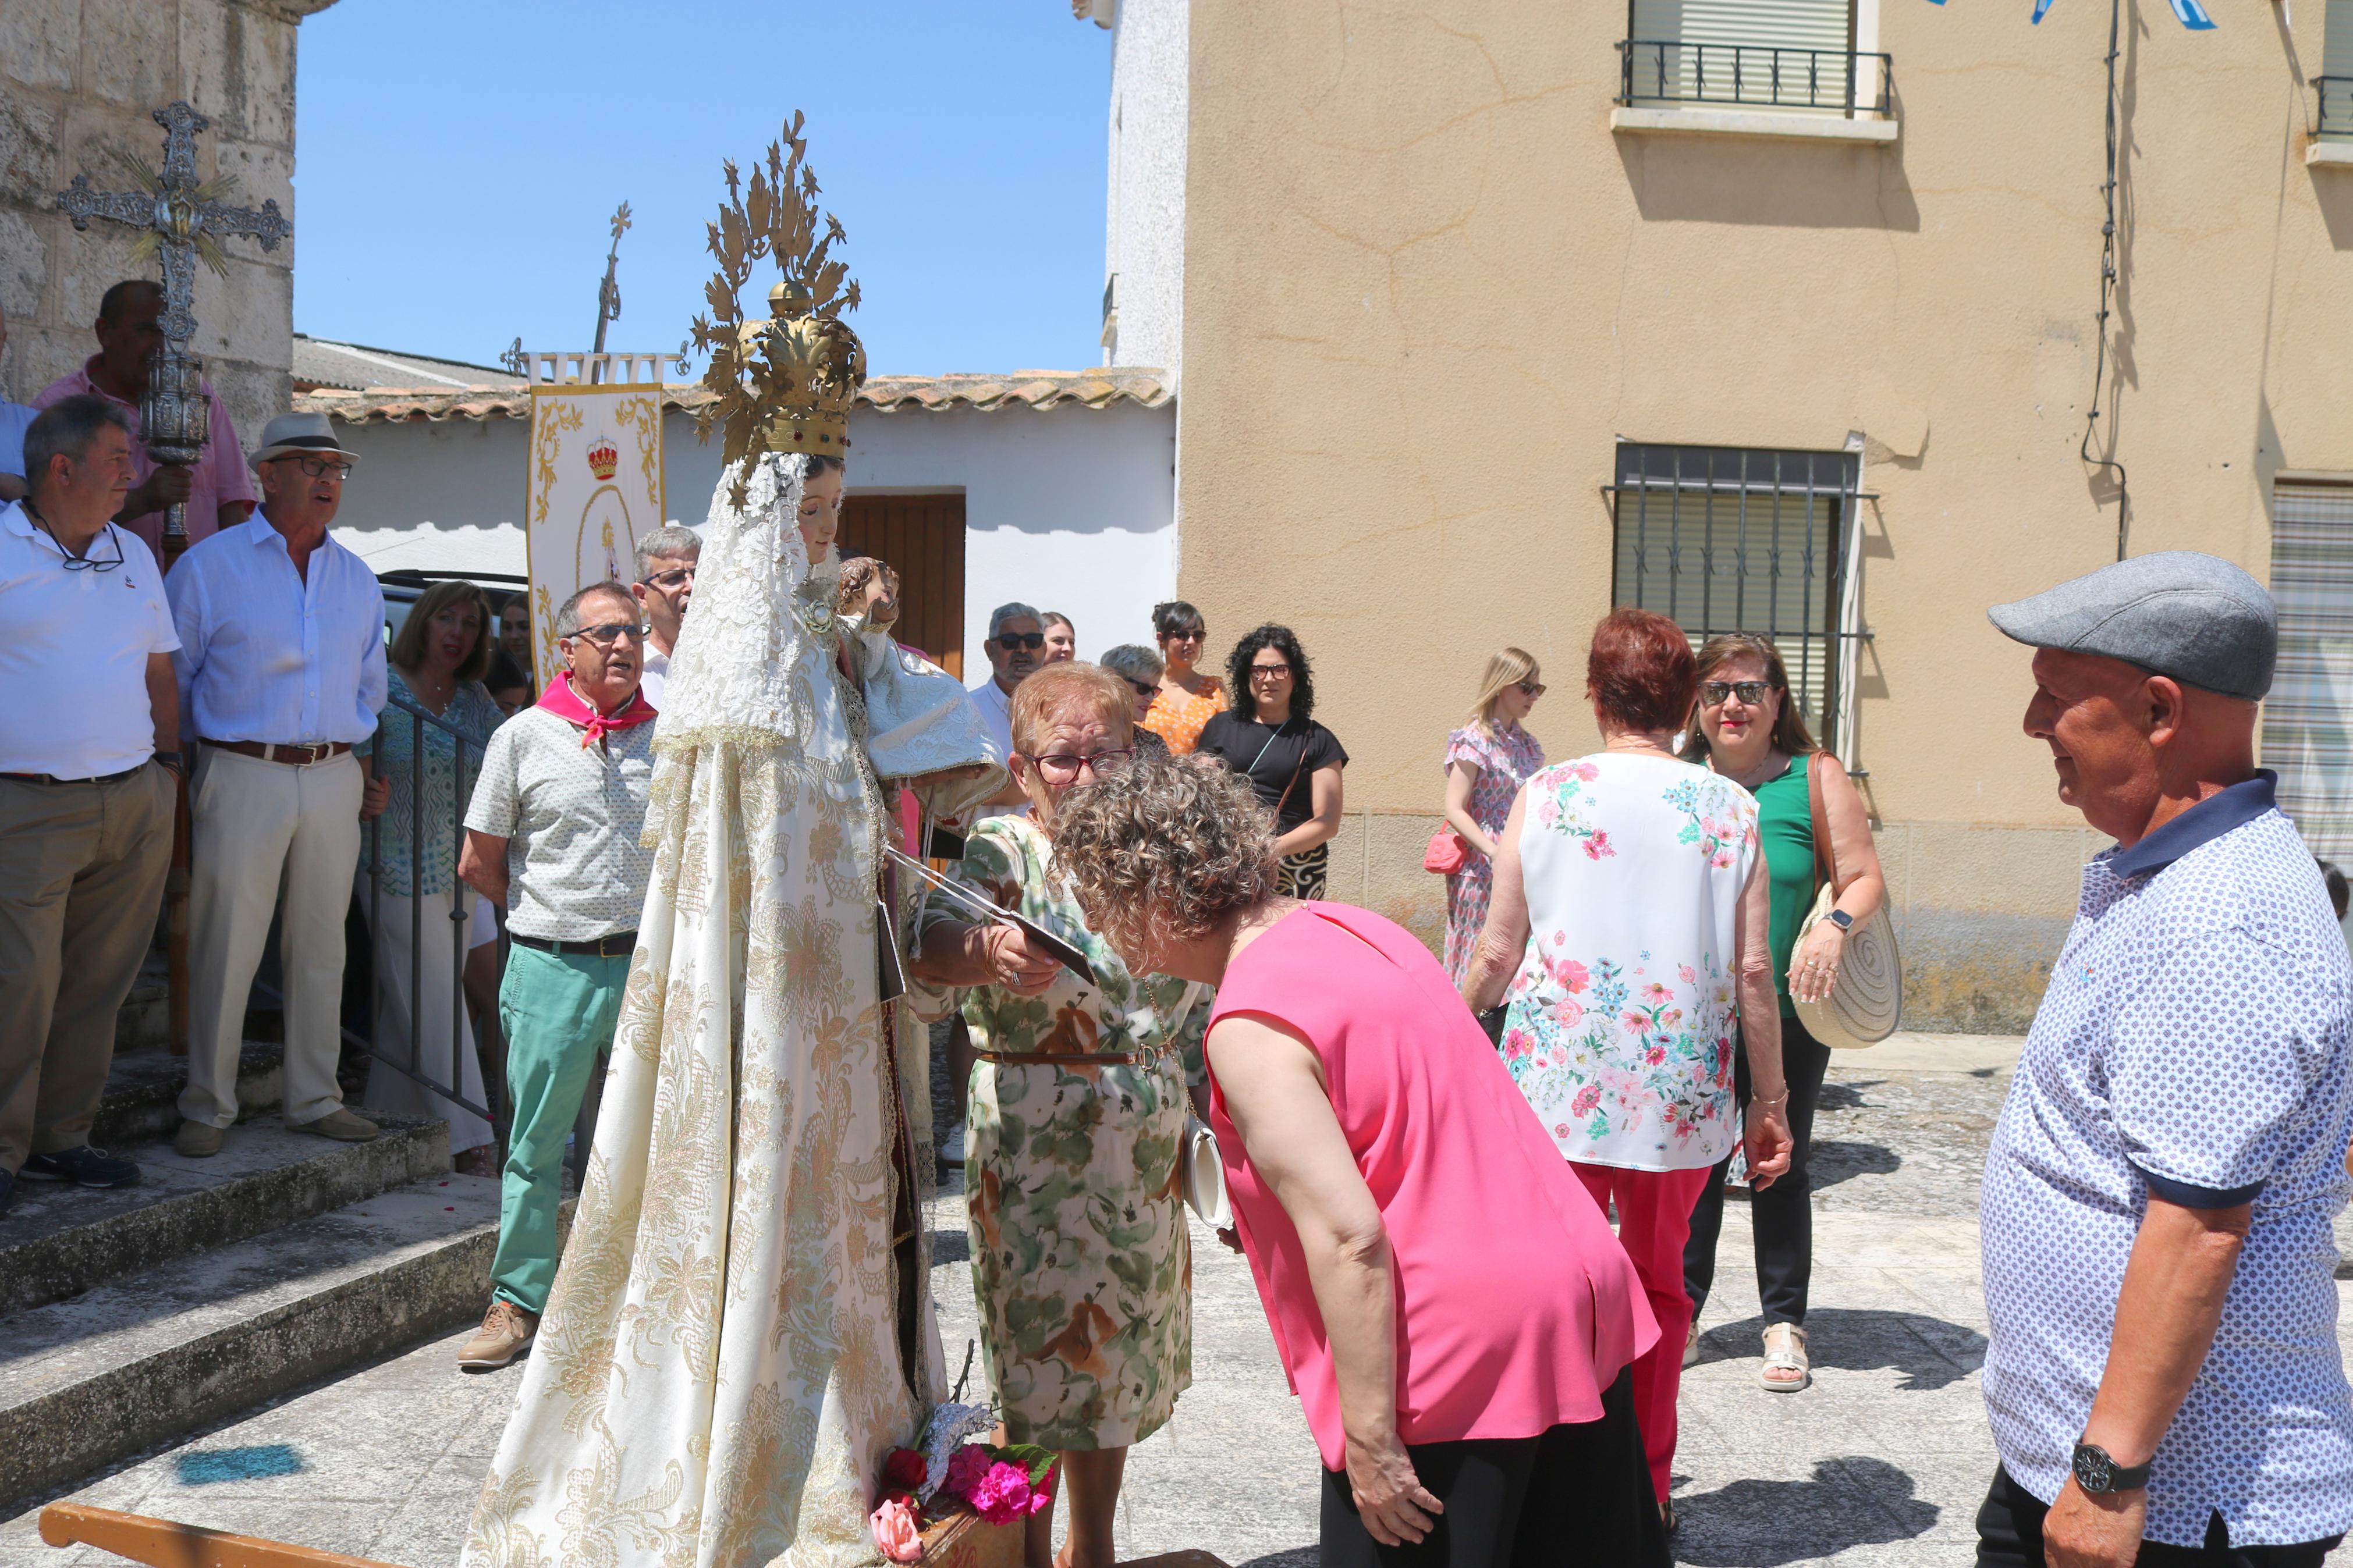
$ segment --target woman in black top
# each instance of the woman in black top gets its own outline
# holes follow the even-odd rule
[[[1342,806],[1342,773],[1348,756],[1330,731],[1312,719],[1314,694],[1308,658],[1290,628],[1269,623],[1244,636],[1230,655],[1228,670],[1234,707],[1208,720],[1196,750],[1250,777],[1261,802],[1276,812],[1282,895],[1319,900],[1325,892],[1329,841],[1337,832]]]

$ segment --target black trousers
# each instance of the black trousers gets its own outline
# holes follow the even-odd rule
[[[2045,1568],[2042,1526],[2047,1506],[1999,1468],[1977,1519],[1979,1541],[1977,1561],[1978,1568]],[[2319,1568],[2342,1536],[2295,1544],[2231,1547],[2223,1521],[2218,1512],[2211,1515],[2203,1546],[2193,1548],[2144,1542],[2136,1560],[2140,1568]]]
[[[1783,1066],[1789,1094],[1788,1111],[1793,1140],[1790,1170],[1751,1198],[1757,1284],[1766,1324],[1784,1322],[1803,1326],[1807,1310],[1812,1264],[1810,1185],[1808,1165],[1814,1118],[1831,1052],[1810,1035],[1797,1018],[1786,1015],[1780,1019]],[[1712,1289],[1724,1209],[1727,1158],[1713,1168],[1694,1210],[1684,1257],[1685,1289],[1696,1313]],[[1736,1064],[1736,1128],[1752,1094],[1746,1051],[1739,1053]]]
[[[1591,1423],[1559,1426],[1527,1438],[1464,1440],[1407,1446],[1419,1480],[1446,1508],[1422,1542],[1386,1548],[1374,1541],[1356,1512],[1345,1471],[1325,1471],[1322,1500],[1321,1560],[1324,1568],[1535,1568],[1586,1563],[1597,1568],[1664,1568],[1672,1562],[1634,1410],[1630,1368],[1603,1394],[1603,1416]]]

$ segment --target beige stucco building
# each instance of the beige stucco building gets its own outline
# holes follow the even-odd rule
[[[2186,32],[2161,0],[2122,5],[2116,289],[2101,324],[2108,5],[2062,0],[2034,26],[2027,0],[1474,1],[1341,6],[1198,0],[1121,0],[1113,14],[1111,360],[1145,342],[1177,384],[1179,581],[1219,646],[1264,619],[1293,625],[1315,659],[1318,711],[1353,753],[1332,889],[1437,931],[1443,889],[1419,864],[1442,793],[1439,757],[1493,648],[1515,642],[1540,657],[1552,689],[1531,723],[1556,759],[1595,743],[1580,677],[1589,627],[1616,601],[1670,610],[1691,629],[1777,632],[1868,793],[1907,962],[1912,1026],[2006,1030],[2028,1018],[2097,839],[2056,799],[2047,753],[2021,735],[2028,657],[1989,626],[1984,609],[2131,552],[2199,548],[2273,579],[2275,521],[2292,512],[2306,543],[2281,593],[2299,616],[2295,724],[2273,703],[2266,755],[2286,757],[2316,841],[2343,828],[2352,642],[2353,295],[2353,146],[2316,133],[2325,57],[2353,61],[2353,5],[2216,4],[2217,30]],[[2081,458],[2104,333],[2107,363],[2090,449],[2122,469]],[[2351,82],[2333,81],[2330,131],[2346,125]],[[1181,248],[1122,232],[1175,222]]]

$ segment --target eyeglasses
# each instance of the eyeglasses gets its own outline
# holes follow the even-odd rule
[[[1700,689],[1703,704],[1709,707],[1719,707],[1729,696],[1736,696],[1744,705],[1753,706],[1760,704],[1767,693],[1777,689],[1771,682],[1759,680],[1733,681],[1708,681],[1702,683]]]
[[[644,584],[661,587],[666,590],[675,588],[686,583],[691,582],[696,576],[697,567],[691,565],[664,571],[653,574],[642,580]]]
[[[1253,664],[1248,668],[1250,679],[1290,675],[1293,668],[1287,662],[1277,664]]]
[[[1159,689],[1156,685],[1146,681],[1128,679],[1128,683],[1139,697],[1149,698],[1156,698]]]
[[[1165,635],[1162,642],[1196,641],[1202,639],[1206,635],[1204,627],[1197,626],[1189,628],[1170,632]]]
[[[1019,634],[1003,633],[996,640],[1001,647],[1008,652],[1023,647],[1034,650],[1042,647],[1045,640],[1042,633]]]
[[[1082,769],[1091,769],[1098,778],[1111,776],[1124,770],[1134,758],[1134,748],[1101,751],[1082,757],[1066,753],[1038,755],[1021,754],[1036,766],[1048,783],[1058,785],[1067,784],[1076,780]]]
[[[102,527],[100,534],[111,540],[114,552],[111,558],[95,558],[88,554],[78,556],[67,551],[45,519],[38,519],[39,525],[59,550],[64,569],[69,572],[86,571],[104,573],[121,567],[124,562],[121,539],[112,526]]]
[[[278,460],[294,462],[301,471],[309,478],[317,479],[331,476],[339,482],[348,479],[354,466],[350,462],[322,458],[290,458]]]
[[[1524,680],[1515,683],[1516,689],[1525,696],[1532,700],[1542,696],[1546,690],[1546,684],[1530,680]]]
[[[628,623],[611,623],[590,626],[583,626],[572,635],[586,638],[600,647],[612,647],[624,633],[640,641],[648,635],[649,629],[645,625]]]

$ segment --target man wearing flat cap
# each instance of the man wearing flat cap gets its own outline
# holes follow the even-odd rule
[[[2353,1403],[2338,1355],[2332,1218],[2346,1204],[2345,1154],[2353,1128],[2353,970],[2312,857],[2253,760],[2257,704],[2270,687],[2278,636],[2272,599],[2244,571],[2203,553],[2168,552],[2128,560],[1989,613],[1999,630],[2035,649],[2025,731],[2049,748],[2061,798],[2117,843],[2085,868],[2079,910],[2039,1008],[1989,1153],[1980,1212],[1989,1335],[1982,1383],[2001,1464],[1978,1519],[1981,1565],[2246,1564],[2251,1568],[2316,1568],[2353,1522]]]
[[[348,1142],[373,1140],[376,1125],[343,1108],[336,1076],[345,918],[360,850],[362,816],[382,810],[386,785],[368,783],[352,749],[371,737],[387,693],[382,595],[373,573],[328,533],[355,456],[341,448],[325,416],[290,413],[270,421],[251,460],[264,495],[259,513],[192,545],[165,581],[181,648],[174,656],[184,733],[193,742],[189,1084],[180,1099],[179,1153],[214,1155],[238,1115],[236,1085],[246,1001],[282,889],[280,958],[285,992],[282,1110],[285,1125]]]

